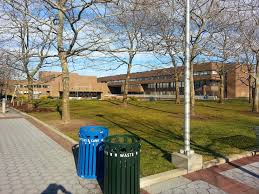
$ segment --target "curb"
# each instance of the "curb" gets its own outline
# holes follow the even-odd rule
[[[140,181],[140,187],[143,188],[156,184],[162,182],[178,177],[183,175],[187,174],[187,170],[182,168],[178,168],[180,169],[176,169],[160,173],[156,174],[141,178]]]
[[[57,134],[66,140],[73,144],[78,144],[78,142],[62,133],[63,132],[58,131],[60,130],[56,128],[51,126],[40,120],[35,117],[21,111],[12,107],[8,107],[11,109],[12,109],[21,114],[24,116],[28,117],[41,124],[46,127],[53,132]]]
[[[204,169],[208,168],[222,164],[236,160],[247,157],[254,156],[254,151],[246,151],[239,154],[236,154],[230,155],[225,158],[222,158],[222,157],[211,160],[203,163],[203,165],[202,169]]]

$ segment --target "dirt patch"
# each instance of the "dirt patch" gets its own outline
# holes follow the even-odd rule
[[[240,111],[240,113],[248,116],[254,116],[258,117],[259,115],[259,113],[254,112],[250,111]]]
[[[193,116],[191,116],[191,119],[200,120],[205,120],[220,119],[221,117],[222,116],[208,115],[201,115],[197,114]]]
[[[82,119],[74,119],[69,122],[71,123],[65,124],[61,121],[63,120],[53,120],[46,122],[50,125],[55,127],[56,128],[57,128],[62,131],[76,131],[74,130],[78,129],[83,126],[96,125],[100,125],[97,122],[84,120]]]
[[[13,107],[23,112],[29,113],[34,112],[44,112],[48,113],[49,112],[54,112],[56,111],[50,108],[44,108],[34,107],[31,109],[28,108],[28,104],[24,104],[17,106],[17,104],[13,104],[15,105]]]

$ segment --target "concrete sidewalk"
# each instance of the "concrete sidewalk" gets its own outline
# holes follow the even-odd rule
[[[80,179],[76,173],[76,169],[73,155],[47,136],[18,113],[10,109],[9,112],[4,115],[0,113],[0,194],[36,194],[40,193],[45,194],[56,194],[60,193],[73,194],[84,194],[102,193],[100,188],[96,181],[89,181]]]
[[[254,156],[241,159],[217,166],[191,173],[184,176],[179,177],[157,184],[143,188],[151,194],[215,194],[221,194],[225,193],[234,194],[259,194],[259,156]]]

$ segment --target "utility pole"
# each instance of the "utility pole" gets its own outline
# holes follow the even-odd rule
[[[185,69],[184,100],[184,148],[180,150],[180,153],[175,153],[177,152],[172,153],[172,157],[171,160],[177,168],[182,168],[187,169],[187,172],[191,172],[195,170],[199,170],[202,169],[203,163],[202,156],[198,154],[194,153],[194,152],[190,147],[190,0],[186,0],[186,10],[185,17],[186,15],[185,40]]]
[[[184,98],[184,150],[183,150],[185,155],[189,156],[191,152],[190,147],[190,0],[186,0],[186,4],[185,23],[186,21],[185,28],[185,79]]]

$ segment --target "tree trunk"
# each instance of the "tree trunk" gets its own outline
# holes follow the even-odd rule
[[[123,91],[123,106],[126,107],[127,107],[128,95],[128,89],[129,85],[128,87],[129,84],[130,74],[132,66],[132,65],[130,62],[128,65],[126,78],[125,79]]]
[[[175,79],[175,87],[176,91],[175,96],[176,94],[175,100],[175,104],[180,104],[180,93],[179,86],[179,82],[178,75]]]
[[[203,85],[202,90],[203,96],[206,96],[207,94],[207,86],[205,85]]]
[[[256,76],[255,81],[255,89],[253,101],[253,106],[252,111],[255,112],[259,112],[258,102],[259,98],[258,100],[259,92],[259,53],[257,53],[256,58],[256,74],[255,78]]]
[[[176,90],[175,93],[175,104],[180,104],[180,97],[179,82],[179,78],[180,80],[179,75],[177,69],[177,65],[173,54],[170,54],[172,63],[173,65],[174,70],[173,74],[174,73],[175,89]]]
[[[191,89],[190,94],[191,110],[191,115],[194,116],[195,114],[195,93],[194,84],[193,69],[193,64],[190,64],[190,91]]]
[[[69,74],[67,58],[67,54],[64,48],[64,44],[63,42],[64,38],[63,36],[64,32],[65,14],[64,16],[65,5],[66,1],[60,0],[58,0],[58,5],[60,9],[58,13],[58,25],[57,38],[58,54],[61,65],[62,71],[62,83],[63,87],[62,106],[62,121],[65,123],[69,123],[70,121],[70,115],[69,96]]]
[[[69,97],[69,73],[67,59],[66,54],[62,52],[59,54],[59,58],[61,62],[62,72],[62,84],[63,88],[62,105],[62,121],[65,123],[69,123],[70,121],[70,114]]]
[[[223,104],[224,102],[224,83],[225,79],[224,81],[224,75],[220,75],[220,94],[219,103]]]
[[[27,85],[28,91],[28,110],[32,110],[33,108],[33,80],[30,75],[27,75],[28,87]]]
[[[252,89],[253,91],[252,78],[251,74],[250,72],[248,80],[249,84],[248,82],[249,92],[249,98],[248,101],[250,105],[252,103],[253,95]]]

